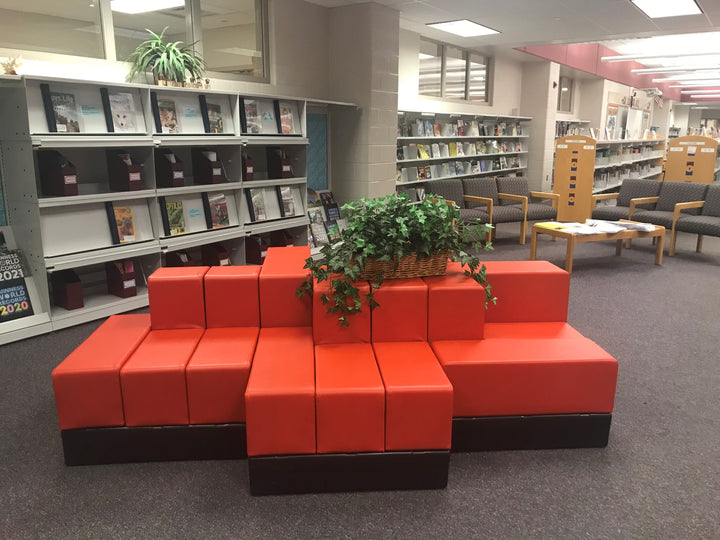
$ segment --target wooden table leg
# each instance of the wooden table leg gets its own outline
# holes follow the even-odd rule
[[[572,273],[573,258],[574,252],[574,246],[575,240],[574,235],[570,235],[570,236],[567,240],[566,262],[565,267],[566,271],[570,274]]]
[[[616,256],[620,256],[622,252],[622,247],[623,241],[622,239],[616,241]]]
[[[536,260],[536,256],[537,240],[538,232],[533,226],[531,237],[531,239],[530,260]]]
[[[663,230],[662,234],[657,237],[657,244],[655,260],[656,265],[662,265],[663,254],[665,235],[665,231]]]

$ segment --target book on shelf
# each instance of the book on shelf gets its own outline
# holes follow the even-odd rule
[[[224,133],[222,110],[221,104],[214,102],[206,101],[205,112],[207,116],[207,132],[213,134],[220,134]]]
[[[425,188],[423,187],[417,187],[416,189],[419,201],[423,201],[425,197]]]
[[[132,94],[128,92],[107,91],[107,97],[113,132],[125,132],[134,133],[138,132],[138,127],[136,121],[136,112],[134,98]]]
[[[438,123],[434,123],[433,126],[433,134],[435,137],[439,137],[442,136],[442,129],[440,124]]]
[[[48,124],[48,129],[50,132],[65,133],[77,133],[81,131],[79,120],[79,116],[74,94],[59,92],[52,92],[47,84],[41,84],[41,91]]]
[[[426,172],[425,167],[422,167],[422,166],[418,168],[418,180],[422,181],[427,179],[426,176]]]
[[[341,231],[340,226],[338,220],[334,219],[329,219],[326,223],[327,236],[330,242],[331,242],[341,239]]]
[[[186,233],[186,228],[183,205],[182,201],[166,201],[165,206],[167,213],[167,219],[168,225],[166,235],[173,236]]]
[[[208,203],[210,212],[212,229],[226,227],[230,225],[227,203],[224,193],[217,193],[212,195],[208,194]]]
[[[415,123],[412,126],[412,136],[415,137],[423,137],[425,136],[424,129],[424,124],[422,119],[416,119]]]
[[[261,134],[263,126],[257,99],[245,98],[241,98],[241,110],[242,132],[250,134]]]
[[[439,143],[440,157],[450,157],[449,145],[446,143]]]
[[[409,144],[404,146],[403,147],[403,159],[408,160],[417,159],[419,155],[419,149],[418,145],[414,144]]]
[[[478,121],[476,120],[472,120],[467,124],[466,129],[466,134],[469,136],[479,136],[479,128]]]
[[[111,202],[106,202],[106,207],[110,228],[111,236],[114,244],[119,244],[129,242],[134,242],[136,239],[136,234],[133,208],[130,206],[116,206]]]
[[[176,134],[181,133],[181,129],[174,100],[166,99],[157,99],[157,110],[160,122],[161,133],[166,134]]]
[[[458,146],[456,142],[450,142],[449,145],[449,155],[450,157],[454,157],[458,156],[458,152],[457,148]]]
[[[8,250],[4,237],[0,244],[6,247],[0,251],[0,324],[9,321],[33,315],[33,309],[25,279],[29,275],[21,250]]]
[[[323,191],[319,193],[322,203],[324,209],[327,216],[328,220],[336,220],[341,218],[339,207],[331,191]]]
[[[425,177],[428,181],[429,180],[433,178],[432,172],[432,169],[430,165],[427,165],[424,167],[425,171]]]
[[[465,171],[464,166],[462,161],[455,161],[454,163],[454,167],[456,175],[461,175],[465,174]]]
[[[462,142],[457,142],[456,145],[456,152],[457,156],[461,157],[465,155],[464,152],[464,146]]]
[[[329,239],[328,238],[325,226],[325,219],[322,206],[316,206],[314,207],[308,207],[308,215],[310,222],[310,228],[314,244],[317,247],[327,243]]]
[[[430,157],[425,147],[425,145],[421,144],[416,145],[417,151],[417,156],[422,159],[429,159]]]
[[[267,219],[266,206],[263,188],[252,188],[245,191],[250,212],[250,221],[262,221]]]
[[[300,119],[298,105],[296,101],[278,100],[278,113],[280,124],[280,133],[288,135],[297,135],[301,134],[300,123]]]
[[[456,123],[457,127],[457,135],[460,136],[465,136],[465,124],[463,120],[462,119],[458,119]]]
[[[431,147],[432,155],[433,158],[437,158],[441,157],[441,153],[440,146],[438,143],[432,143]]]
[[[505,156],[501,156],[499,159],[499,168],[502,169],[506,169],[508,168],[508,164],[507,160]]]

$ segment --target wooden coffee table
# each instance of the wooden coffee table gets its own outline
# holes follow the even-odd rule
[[[538,234],[545,234],[557,238],[563,238],[567,240],[567,245],[565,269],[568,273],[572,273],[574,247],[576,243],[582,243],[602,241],[616,241],[616,255],[621,255],[623,241],[638,238],[652,237],[657,238],[656,247],[655,264],[662,265],[663,250],[665,231],[664,227],[655,225],[655,231],[642,231],[633,229],[629,229],[615,233],[578,234],[560,229],[555,229],[544,227],[539,224],[534,224],[532,230],[530,260],[536,260],[537,238]]]

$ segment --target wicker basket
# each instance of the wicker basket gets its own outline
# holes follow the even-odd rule
[[[418,259],[416,255],[408,255],[401,258],[397,264],[397,269],[395,266],[397,259],[389,262],[381,261],[374,259],[368,259],[365,265],[363,272],[359,275],[358,280],[372,280],[381,273],[384,274],[384,279],[395,279],[442,275],[446,273],[448,257],[449,252],[446,250],[438,254]]]

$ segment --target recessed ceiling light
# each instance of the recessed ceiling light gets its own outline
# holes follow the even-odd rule
[[[691,108],[696,109],[708,109],[711,107],[705,106],[694,106]]]
[[[650,18],[657,18],[683,16],[701,14],[702,12],[694,0],[632,0],[632,3],[642,11]]]
[[[463,37],[471,37],[495,34],[500,33],[497,31],[465,19],[453,21],[436,23],[428,23],[427,26],[457,35]]]
[[[180,7],[185,5],[185,0],[111,0],[111,7],[112,11],[120,12],[130,14],[136,14],[167,9],[171,8]]]

